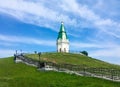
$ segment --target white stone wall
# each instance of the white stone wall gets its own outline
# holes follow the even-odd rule
[[[57,43],[57,51],[60,52],[67,52],[68,54],[69,50],[69,41],[67,40],[58,40]]]

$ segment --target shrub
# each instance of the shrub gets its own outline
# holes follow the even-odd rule
[[[81,51],[80,53],[84,54],[84,55],[88,56],[88,52],[86,51]]]

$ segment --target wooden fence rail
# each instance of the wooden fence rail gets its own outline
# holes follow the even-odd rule
[[[76,72],[79,74],[84,75],[82,76],[87,76],[96,77],[110,79],[108,80],[120,81],[120,70],[116,69],[104,68],[99,68],[87,67],[84,65],[79,65],[65,64],[58,64],[51,62],[42,62],[25,57],[27,56],[19,55],[14,55],[14,60],[17,58],[21,59],[23,61],[29,63],[27,64],[32,64],[36,66],[36,67],[43,68],[41,67],[45,67],[47,66],[45,65],[50,66],[53,68],[57,69],[59,71],[63,70],[64,71],[66,69],[71,71]]]

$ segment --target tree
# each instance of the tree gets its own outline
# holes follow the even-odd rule
[[[34,51],[35,54],[37,54],[37,51]]]
[[[82,51],[79,53],[83,53],[81,54],[88,56],[88,52],[86,51]]]

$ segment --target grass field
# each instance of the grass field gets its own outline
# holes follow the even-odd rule
[[[68,74],[64,73],[55,72],[51,71],[46,72],[42,71],[38,71],[35,67],[33,67],[20,63],[17,64],[13,62],[13,58],[12,57],[10,58],[6,58],[0,59],[0,87],[120,87],[120,82],[114,82],[101,79],[97,78],[89,77],[84,77],[73,75]]]
[[[56,63],[65,64],[69,64],[80,65],[84,65],[88,67],[103,68],[109,68],[112,69],[110,68],[120,69],[120,66],[118,65],[111,64],[100,60],[97,60],[97,59],[86,56],[81,55],[79,54],[65,53],[44,53],[46,54],[42,54],[40,59],[43,61],[47,61]],[[27,54],[26,56],[29,58],[36,59],[34,60],[39,60],[39,58],[38,54]]]

